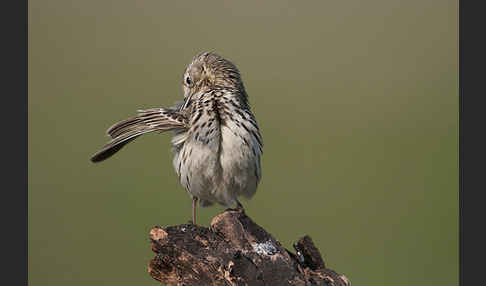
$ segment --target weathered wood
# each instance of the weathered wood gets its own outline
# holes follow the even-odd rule
[[[150,232],[151,246],[156,255],[149,263],[148,272],[155,279],[167,285],[306,285],[351,286],[350,281],[346,277],[326,268],[319,251],[315,246],[309,236],[304,236],[294,244],[295,254],[285,248],[270,234],[251,220],[242,210],[228,210],[214,217],[209,228],[190,224],[165,227],[156,226]]]

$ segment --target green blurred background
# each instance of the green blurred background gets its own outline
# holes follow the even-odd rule
[[[149,134],[129,145],[108,161],[94,165],[88,159],[108,140],[104,131],[112,124],[135,114],[137,109],[170,105],[182,98],[181,74],[194,55],[204,50],[214,50],[235,63],[240,69],[264,138],[263,180],[252,201],[242,201],[249,215],[289,248],[302,235],[309,234],[319,248],[328,267],[346,275],[354,285],[458,285],[458,2],[450,0],[425,0],[317,1],[313,2],[291,1],[79,1],[41,0],[29,2],[29,278],[30,285],[160,285],[147,274],[147,263],[154,255],[149,247],[148,231],[155,225],[169,226],[188,222],[191,216],[191,200],[179,184],[171,163],[170,134]],[[200,224],[205,225],[224,208],[212,207],[200,211]]]

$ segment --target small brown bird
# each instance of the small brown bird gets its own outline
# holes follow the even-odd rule
[[[255,194],[261,175],[262,138],[255,117],[250,108],[247,95],[239,71],[233,63],[212,52],[203,52],[195,57],[185,69],[182,80],[184,101],[176,103],[172,108],[155,108],[138,111],[138,115],[118,123],[109,128],[107,132],[112,139],[98,152],[92,156],[91,162],[100,162],[110,157],[127,144],[143,134],[158,131],[174,131],[172,142],[174,157],[173,164],[182,185],[193,199],[193,223],[196,224],[196,208],[198,200],[201,208],[217,203],[228,207],[236,204],[238,208],[243,209],[238,199],[239,195],[250,198]]]

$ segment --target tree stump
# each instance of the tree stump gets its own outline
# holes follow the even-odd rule
[[[326,267],[319,251],[315,246],[309,236],[304,236],[294,244],[295,254],[285,248],[270,234],[251,220],[243,211],[229,209],[214,217],[209,228],[190,224],[165,227],[156,226],[150,232],[151,248],[157,255],[149,262],[148,273],[155,279],[167,285],[306,285],[351,286],[349,280],[345,277]]]

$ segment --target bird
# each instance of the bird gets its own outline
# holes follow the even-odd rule
[[[217,204],[227,207],[236,206],[236,209],[245,211],[238,198],[242,196],[248,200],[254,196],[262,176],[261,158],[263,153],[263,143],[261,133],[255,117],[251,109],[240,71],[232,62],[212,51],[197,54],[185,68],[182,79],[183,100],[168,108],[152,108],[139,110],[137,115],[112,125],[107,131],[110,141],[91,157],[91,161],[95,163],[103,161],[111,157],[126,145],[142,135],[154,132],[172,132],[171,148],[174,155],[172,162],[180,183],[192,199],[192,223],[196,225],[196,210],[198,205],[202,208]]]

